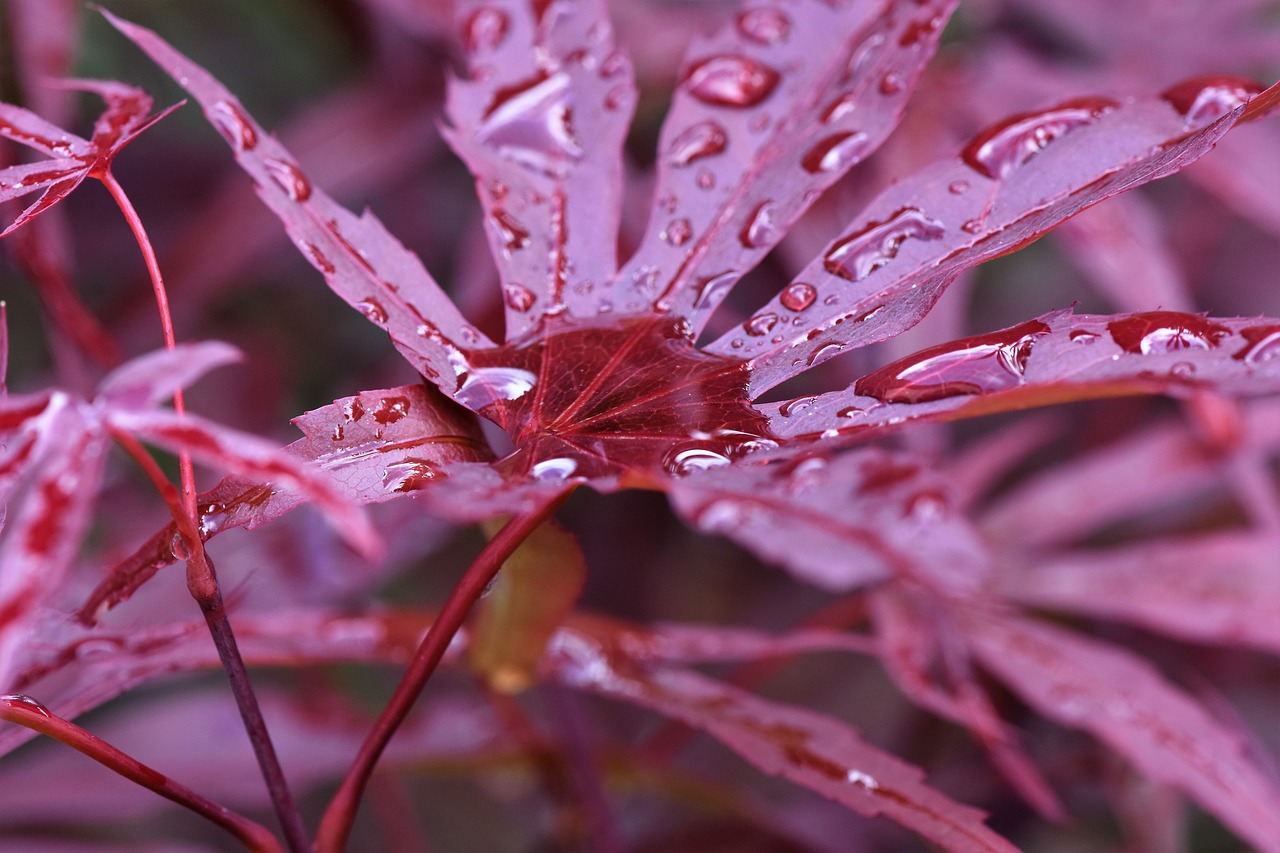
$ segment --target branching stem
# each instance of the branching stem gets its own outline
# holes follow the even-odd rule
[[[556,494],[528,513],[513,518],[493,537],[467,569],[424,636],[404,676],[360,748],[352,765],[326,810],[317,833],[316,846],[317,853],[339,853],[344,849],[360,802],[372,771],[391,738],[406,717],[475,603],[515,549],[563,504],[570,492],[566,490]]]

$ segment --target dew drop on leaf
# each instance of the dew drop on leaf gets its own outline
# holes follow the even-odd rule
[[[26,694],[9,694],[0,697],[0,699],[10,703],[20,705],[47,718],[52,716],[48,709],[41,703]]]
[[[1020,384],[1036,338],[1051,331],[1049,326],[1037,319],[1005,330],[939,345],[888,365],[856,381],[854,388],[856,394],[875,398],[887,403],[919,403],[966,395],[977,395],[1010,389]]]
[[[466,51],[470,54],[492,51],[499,47],[507,34],[509,26],[508,16],[502,10],[490,7],[482,7],[471,14],[467,19],[464,26],[464,42]]]
[[[744,330],[750,335],[760,337],[768,334],[774,328],[778,321],[777,315],[771,312],[763,312],[747,320],[743,325]]]
[[[1091,331],[1080,329],[1071,331],[1068,338],[1073,342],[1085,344],[1091,344],[1100,337],[1097,333]]]
[[[1247,342],[1246,346],[1233,354],[1233,358],[1252,364],[1267,361],[1280,355],[1280,325],[1271,324],[1262,326],[1249,327],[1241,330],[1241,334]]]
[[[772,244],[778,238],[778,228],[774,218],[776,211],[776,205],[771,201],[763,201],[755,207],[739,234],[739,240],[744,247],[753,249]]]
[[[762,45],[769,45],[784,40],[789,36],[791,28],[791,20],[783,11],[769,7],[756,7],[739,12],[736,19],[736,24],[739,31],[746,39]]]
[[[813,303],[817,294],[816,288],[811,284],[804,282],[793,282],[782,291],[779,297],[780,303],[789,310],[796,312],[803,311]]]
[[[970,183],[965,180],[955,180],[950,183],[948,187],[949,192],[954,195],[960,195],[966,192],[970,188]]]
[[[703,121],[692,125],[677,135],[671,144],[668,154],[669,162],[675,167],[683,167],[703,158],[719,154],[725,150],[728,140],[725,130],[714,121]]]
[[[696,175],[695,181],[698,187],[705,190],[714,188],[716,184],[715,174],[710,170],[706,168],[701,168]]]
[[[264,158],[262,162],[273,182],[288,195],[290,199],[296,202],[306,201],[312,193],[312,188],[309,180],[296,164],[275,158]]]
[[[767,66],[754,60],[739,55],[719,55],[702,60],[691,67],[685,78],[689,93],[697,99],[708,105],[742,108],[754,107],[770,95],[780,80],[778,72]]]
[[[191,549],[184,535],[180,532],[174,534],[171,539],[169,548],[173,560],[182,561],[188,560],[191,556]]]
[[[372,412],[372,416],[377,423],[385,425],[397,422],[408,415],[411,407],[409,399],[403,396],[391,396],[380,399],[378,406]]]
[[[556,481],[565,480],[572,476],[577,469],[577,462],[571,458],[557,457],[542,460],[532,466],[529,473],[536,479],[547,481]]]
[[[1193,349],[1207,350],[1217,346],[1221,338],[1230,333],[1228,328],[1211,322],[1200,315],[1169,311],[1158,311],[1134,314],[1109,323],[1107,328],[1116,344],[1128,353],[1141,354],[1170,353]]]
[[[390,492],[403,493],[421,490],[431,482],[444,476],[431,461],[418,458],[407,458],[390,464],[384,470],[382,477],[383,484]]]
[[[692,235],[692,228],[688,219],[683,217],[671,220],[661,234],[661,238],[671,246],[681,246],[688,242]]]
[[[512,253],[528,246],[530,241],[530,232],[506,210],[501,208],[495,208],[489,220],[496,229],[501,239],[504,253],[508,256]]]
[[[853,282],[859,281],[897,257],[902,246],[908,239],[933,240],[941,238],[945,230],[942,223],[927,216],[915,207],[905,207],[883,222],[872,222],[861,229],[839,239],[824,256],[823,265],[827,272]]]
[[[706,308],[718,305],[728,291],[739,278],[740,274],[735,270],[730,270],[705,278],[699,279],[696,285],[697,291],[694,303],[694,308]]]
[[[900,74],[893,72],[889,72],[884,75],[879,82],[878,89],[881,94],[888,96],[899,94],[903,89],[905,84]]]
[[[961,230],[968,234],[975,235],[979,234],[983,229],[983,224],[981,220],[977,219],[970,219],[961,224]]]
[[[863,151],[867,136],[861,132],[842,132],[827,137],[821,140],[808,150],[801,158],[801,165],[807,172],[815,174],[840,172],[852,164]]]
[[[208,115],[211,122],[237,153],[255,149],[258,143],[258,135],[251,122],[238,105],[228,101],[218,101],[209,108]]]
[[[807,366],[812,367],[833,357],[838,354],[844,349],[843,345],[836,343],[827,343],[814,350],[809,356],[807,360]]]
[[[533,77],[497,91],[484,116],[480,136],[508,160],[546,174],[559,175],[567,162],[581,159],[583,148],[573,128],[569,75],[563,72],[551,73],[542,72]]]
[[[533,305],[536,300],[536,296],[529,288],[517,283],[511,283],[503,286],[504,302],[511,310],[522,313],[528,311]]]
[[[1048,110],[1012,116],[980,133],[969,142],[962,151],[962,159],[974,170],[992,179],[1002,179],[1030,160],[1058,139],[1079,128],[1092,124],[1102,115],[1119,105],[1114,101],[1100,98],[1085,98],[1067,102]]]
[[[382,325],[386,323],[388,319],[388,315],[382,304],[376,299],[372,297],[368,297],[357,302],[356,307],[364,316],[372,322],[378,325]]]
[[[1253,96],[1262,91],[1263,87],[1254,81],[1234,76],[1220,75],[1195,78],[1179,83],[1162,93],[1162,98],[1184,116],[1187,128],[1204,126],[1243,105]]]
[[[475,411],[497,402],[519,399],[529,392],[536,384],[537,378],[533,373],[519,368],[503,367],[472,369],[467,372],[454,396],[460,404]]]

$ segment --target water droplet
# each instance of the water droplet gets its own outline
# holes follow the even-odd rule
[[[543,460],[532,466],[530,473],[536,479],[547,481],[555,481],[566,480],[574,474],[578,466],[575,460],[568,458],[552,458]]]
[[[867,137],[863,132],[844,132],[831,135],[818,142],[803,155],[801,165],[806,171],[814,174],[840,172],[850,167],[862,155]]]
[[[517,283],[510,283],[503,286],[504,302],[511,310],[522,313],[527,311],[535,304],[536,296],[529,288]]]
[[[962,152],[962,159],[976,171],[992,179],[1002,179],[1027,162],[1056,140],[1079,128],[1092,124],[1103,114],[1119,105],[1114,101],[1097,97],[1070,101],[1051,109],[1012,116],[980,133],[969,142]]]
[[[777,443],[770,439],[738,430],[722,429],[709,433],[697,434],[689,441],[676,445],[665,456],[663,466],[668,473],[674,476],[683,476],[714,468],[722,467],[751,454],[778,447]]]
[[[480,136],[495,148],[506,159],[545,174],[560,175],[568,161],[575,161],[581,158],[583,150],[573,128],[569,74],[562,72],[551,74],[543,72],[532,78],[497,91],[484,116]]]
[[[471,54],[494,51],[506,37],[509,27],[509,20],[507,14],[501,10],[490,7],[482,7],[471,14],[467,19],[464,26],[464,42],[466,51]]]
[[[845,781],[851,784],[870,790],[875,790],[879,788],[879,784],[875,778],[867,774],[850,768],[845,775]]]
[[[930,218],[916,208],[905,207],[883,222],[873,222],[861,229],[838,240],[824,256],[823,265],[827,272],[855,282],[861,280],[896,257],[907,239],[934,240],[941,238],[945,230],[941,222]]]
[[[633,87],[626,85],[620,85],[612,88],[607,92],[603,103],[606,109],[610,111],[616,111],[625,104],[630,102],[635,91]]]
[[[906,48],[917,44],[936,33],[944,18],[939,15],[933,15],[923,20],[913,20],[905,27],[899,39],[899,46]]]
[[[848,406],[838,410],[836,413],[836,417],[843,419],[850,419],[862,416],[864,414],[865,410],[856,406]]]
[[[172,560],[183,561],[190,559],[192,552],[191,548],[186,538],[182,533],[179,532],[174,534],[171,539],[169,548]]]
[[[961,230],[972,235],[977,235],[983,231],[983,222],[978,219],[970,219],[961,224]]]
[[[755,106],[771,94],[780,79],[778,72],[754,60],[736,55],[719,55],[702,60],[691,67],[685,78],[685,82],[691,95],[707,105],[745,108]]]
[[[296,202],[306,201],[312,193],[311,183],[297,165],[283,160],[272,158],[264,158],[262,162],[273,182],[288,195],[290,199]]]
[[[321,250],[314,244],[303,240],[300,245],[304,252],[311,258],[313,263],[323,274],[328,275],[333,274],[336,270],[335,266]]]
[[[1099,338],[1099,334],[1088,330],[1079,329],[1071,331],[1068,338],[1074,342],[1086,344],[1091,344]]]
[[[528,246],[530,241],[530,232],[516,219],[503,208],[495,208],[488,220],[496,230],[502,242],[504,254],[509,257],[512,253]]]
[[[1220,75],[1190,79],[1176,85],[1162,93],[1162,98],[1184,116],[1187,127],[1201,127],[1244,105],[1252,97],[1264,88],[1253,80],[1232,76]]]
[[[237,104],[227,101],[217,101],[208,109],[208,117],[215,127],[236,152],[252,151],[258,145],[258,134],[251,121]]]
[[[845,93],[830,103],[823,112],[820,118],[822,123],[829,124],[838,122],[855,111],[858,106],[861,95],[858,91]]]
[[[811,353],[807,360],[807,366],[812,367],[833,357],[841,352],[844,348],[843,344],[835,343],[828,343],[820,346]]]
[[[696,284],[697,292],[694,303],[694,307],[699,309],[710,308],[719,304],[732,286],[740,279],[740,273],[735,270],[730,270],[708,277],[699,279]]]
[[[202,507],[199,518],[198,531],[202,538],[207,539],[220,531],[229,518],[226,507],[221,502],[212,502]]]
[[[881,94],[888,96],[901,93],[905,85],[905,83],[901,75],[895,72],[887,72],[881,79],[878,85],[878,89]]]
[[[756,7],[739,12],[736,18],[737,29],[747,39],[761,45],[768,45],[784,40],[789,36],[791,28],[791,19],[780,10],[768,7]]]
[[[677,477],[682,477],[696,472],[729,465],[731,460],[717,448],[710,446],[698,446],[680,445],[670,451],[664,461],[664,466],[668,473]]]
[[[977,395],[1010,389],[1020,384],[1036,339],[1050,331],[1050,327],[1041,321],[1032,320],[1009,329],[936,346],[893,363],[857,380],[854,389],[856,394],[875,398],[887,403],[922,403],[956,396]]]
[[[52,716],[48,709],[42,704],[33,698],[25,694],[9,694],[0,697],[7,702],[19,704],[47,718]]]
[[[365,414],[365,408],[359,397],[354,397],[345,404],[343,412],[345,418],[349,421],[353,423],[357,422],[362,419]]]
[[[744,322],[743,327],[747,334],[758,337],[766,335],[774,328],[778,321],[777,315],[771,312],[765,312],[756,315]]]
[[[669,222],[667,226],[661,233],[661,239],[673,246],[681,246],[688,242],[692,235],[692,228],[688,218],[678,218]]]
[[[1246,346],[1233,354],[1233,358],[1244,361],[1249,364],[1254,364],[1270,360],[1280,355],[1280,325],[1274,324],[1244,328],[1240,333],[1247,342]]]
[[[336,442],[341,442],[345,437],[345,426],[342,424],[336,424],[331,433],[331,441]]]
[[[1200,315],[1169,311],[1138,313],[1109,323],[1107,328],[1115,342],[1126,352],[1138,354],[1172,353],[1192,349],[1207,350],[1216,346],[1221,338],[1230,333],[1228,328],[1211,322]]]
[[[518,399],[530,391],[536,384],[537,378],[532,372],[518,368],[508,367],[490,367],[468,371],[454,396],[457,402],[474,412],[499,401],[509,401]]]
[[[388,315],[382,304],[376,299],[372,297],[368,297],[357,302],[355,307],[368,319],[372,322],[378,325],[382,325],[386,323],[388,319]]]
[[[715,174],[709,169],[705,168],[700,168],[697,173],[695,180],[698,187],[705,190],[714,188],[716,184]]]
[[[785,402],[780,406],[779,411],[780,415],[785,418],[789,418],[810,407],[817,397],[810,395],[796,398]]]
[[[383,486],[390,492],[403,493],[421,490],[431,482],[444,476],[432,461],[418,458],[408,458],[388,464],[382,475]]]
[[[113,637],[89,637],[75,644],[75,654],[77,659],[88,660],[105,657],[119,653],[125,645],[121,640]]]
[[[377,423],[385,425],[397,422],[409,414],[411,406],[409,399],[403,396],[389,396],[381,399],[378,405],[372,412],[372,416]]]
[[[722,153],[727,148],[728,140],[726,132],[718,123],[711,121],[704,121],[692,125],[676,136],[670,146],[668,153],[669,162],[675,167],[684,167],[697,160]]]
[[[1194,377],[1196,372],[1196,366],[1189,362],[1177,362],[1170,369],[1170,375],[1176,378],[1183,379],[1190,379]]]
[[[779,297],[780,303],[790,311],[799,312],[809,307],[815,300],[817,293],[815,286],[805,282],[793,282],[782,291]]]
[[[949,192],[954,195],[960,195],[966,192],[970,186],[970,182],[962,179],[960,180],[956,180],[951,182],[948,187]]]
[[[764,201],[757,205],[750,215],[747,222],[739,232],[739,239],[744,248],[755,249],[773,244],[779,238],[778,229],[774,217],[776,213],[776,207],[772,201]]]

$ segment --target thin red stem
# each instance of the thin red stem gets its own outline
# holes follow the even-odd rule
[[[277,840],[265,827],[206,798],[167,777],[71,722],[52,713],[48,709],[26,696],[11,695],[0,697],[0,719],[21,725],[50,737],[80,752],[122,776],[196,813],[231,833],[248,849],[257,853],[280,853],[281,849]]]
[[[353,763],[326,810],[317,833],[315,849],[321,853],[339,853],[344,849],[360,802],[372,771],[391,738],[407,716],[472,607],[516,548],[562,505],[569,495],[567,490],[557,494],[530,512],[512,519],[490,541],[467,569],[437,617],[428,628],[404,676],[361,746]]]

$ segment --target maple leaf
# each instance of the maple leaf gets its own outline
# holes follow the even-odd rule
[[[1043,812],[1056,807],[963,665],[940,686],[919,665],[934,646],[978,662],[1051,716],[1087,728],[1112,745],[1140,736],[1125,752],[1137,765],[1180,786],[1247,838],[1266,839],[1279,795],[1240,749],[1226,751],[1223,779],[1200,779],[1205,757],[1150,725],[1151,707],[1176,706],[1184,731],[1229,746],[1224,728],[1129,655],[1007,614],[985,626],[972,615],[994,568],[992,554],[960,514],[954,494],[913,458],[876,448],[846,449],[918,422],[950,420],[1061,402],[1130,394],[1272,394],[1280,388],[1280,320],[1209,318],[1185,311],[1149,310],[1102,316],[1060,310],[1006,329],[936,345],[867,373],[844,389],[766,404],[765,393],[839,354],[892,338],[919,322],[951,283],[969,268],[1019,248],[1088,207],[1196,161],[1240,120],[1259,116],[1277,95],[1233,78],[1190,80],[1156,96],[1086,97],[1015,115],[977,134],[959,153],[901,178],[878,196],[766,305],[704,346],[696,343],[733,285],[769,252],[819,193],[885,140],[930,56],[955,2],[801,3],[745,7],[726,30],[692,44],[659,144],[657,183],[647,231],[627,260],[615,258],[622,194],[621,147],[636,94],[628,61],[615,48],[600,4],[462,3],[458,18],[468,55],[467,75],[450,86],[448,139],[474,173],[505,303],[506,339],[497,344],[470,325],[421,265],[368,213],[358,218],[333,202],[221,84],[146,29],[107,16],[197,99],[304,255],[340,296],[386,332],[402,355],[451,401],[503,428],[513,449],[493,462],[467,415],[435,401],[412,402],[407,388],[365,393],[385,419],[353,441],[345,432],[369,412],[362,395],[307,414],[296,453],[344,471],[356,499],[370,503],[411,492],[440,514],[464,521],[520,512],[579,485],[664,490],[686,518],[834,591],[876,584],[877,630],[901,634],[903,605],[941,614],[939,627],[918,631],[919,648],[883,653],[892,673],[914,699],[978,733]],[[672,672],[646,704],[707,730],[754,761],[822,792],[836,766],[850,783],[857,760],[776,754],[783,742],[706,705],[746,707],[814,732],[834,725]],[[1108,671],[1095,679],[1069,668],[1061,650],[1038,680],[1000,655],[1033,642],[1086,655]],[[234,481],[205,506],[236,506],[216,527],[260,523],[290,508],[287,501],[255,501]],[[1100,704],[1127,681],[1136,717],[1095,718],[1054,707],[1053,693],[1068,688]],[[136,585],[138,560],[116,572],[94,601],[118,600]],[[943,843],[960,843],[907,811],[894,818]],[[1232,777],[1250,780],[1251,801],[1233,803]],[[939,813],[958,820],[962,810],[950,803]],[[612,685],[635,700],[640,687]]]

